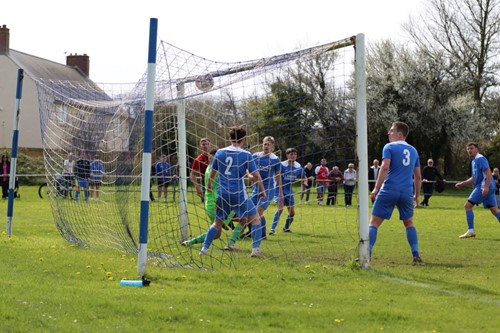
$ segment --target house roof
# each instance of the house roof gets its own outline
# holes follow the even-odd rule
[[[11,49],[6,56],[12,60],[18,67],[23,69],[27,75],[36,81],[41,82],[45,85],[56,91],[62,95],[76,100],[89,101],[112,101],[112,98],[107,95],[104,91],[87,76],[76,67],[65,65]]]
[[[32,78],[36,80],[42,79],[55,80],[61,80],[85,82],[92,82],[88,77],[76,68],[31,55],[11,49],[6,55],[21,68]]]

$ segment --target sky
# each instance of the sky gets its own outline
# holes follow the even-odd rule
[[[196,0],[175,1],[171,0],[100,0],[75,1],[59,0],[4,0],[0,9],[0,25],[6,25],[10,30],[10,48],[56,62],[65,64],[67,54],[87,54],[90,58],[90,78],[97,83],[133,83],[138,81],[147,68],[148,41],[150,18],[158,18],[158,35],[160,39],[199,56],[215,61],[232,62],[252,60],[293,51],[343,39],[361,33],[365,34],[366,44],[384,39],[404,42],[408,40],[401,25],[409,19],[410,15],[416,16],[423,11],[424,0],[215,0],[208,1]]]

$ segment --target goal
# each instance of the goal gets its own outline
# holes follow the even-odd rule
[[[327,191],[321,205],[317,204],[316,182],[312,184],[307,206],[299,178],[294,184],[295,199],[293,233],[277,232],[262,242],[261,247],[267,258],[303,262],[347,262],[357,258],[364,267],[368,267],[368,198],[364,48],[364,35],[360,34],[338,41],[255,60],[232,62],[212,61],[160,40],[156,48],[154,73],[152,121],[145,121],[149,69],[135,84],[103,84],[46,80],[38,81],[43,146],[53,216],[58,230],[66,240],[83,247],[106,247],[137,254],[139,250],[141,210],[147,205],[147,264],[162,266],[219,269],[223,267],[251,267],[250,257],[251,240],[243,238],[237,241],[238,252],[225,250],[232,229],[223,231],[221,237],[215,241],[208,257],[198,256],[200,244],[184,247],[183,242],[205,232],[211,223],[206,217],[204,204],[189,179],[193,159],[200,154],[200,139],[207,138],[215,149],[228,146],[228,131],[231,126],[245,125],[248,135],[246,149],[252,153],[262,151],[262,139],[270,135],[276,140],[274,154],[284,161],[286,148],[294,147],[298,153],[297,161],[303,168],[309,161],[315,169],[324,157],[330,170],[334,165],[343,171],[353,162],[357,171],[357,185],[352,196],[352,206],[346,206],[343,185],[339,183],[334,205],[327,205]],[[75,157],[74,181],[79,187],[78,202],[59,194],[63,166],[70,153]],[[103,170],[98,178],[92,178],[89,170],[88,187],[82,187],[84,161],[102,163]],[[162,155],[166,156],[168,173],[161,177],[154,173]],[[269,228],[273,220],[277,206],[273,201],[264,213]],[[148,164],[144,158],[144,138],[152,144]],[[288,213],[286,207],[279,222],[283,226]],[[152,193],[144,192],[144,183],[150,185]],[[158,192],[158,180],[164,187]]]

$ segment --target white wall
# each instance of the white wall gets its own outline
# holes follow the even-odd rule
[[[12,146],[13,114],[15,110],[18,66],[6,56],[2,55],[0,57],[0,148],[9,148]],[[23,85],[20,116],[19,119],[19,148],[42,148],[38,102],[38,97],[36,91],[36,83],[25,73]]]

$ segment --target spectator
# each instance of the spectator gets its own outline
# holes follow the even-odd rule
[[[336,203],[337,196],[338,190],[338,184],[342,181],[343,177],[343,173],[340,170],[338,166],[334,166],[328,175],[329,182],[328,187],[328,192],[327,205],[335,205]]]
[[[0,181],[2,189],[2,199],[7,199],[8,195],[9,185],[10,167],[10,163],[8,154],[6,152],[2,157],[0,163],[0,172],[2,175],[0,179]]]
[[[304,168],[305,175],[308,180],[307,183],[302,182],[301,187],[301,193],[300,202],[302,205],[304,194],[306,197],[305,204],[308,204],[309,200],[310,193],[314,178],[314,172],[312,168],[312,163],[308,162]]]
[[[375,159],[373,160],[373,164],[369,169],[368,175],[369,183],[369,191],[372,192],[375,186],[376,181],[380,170],[379,161],[380,160]],[[372,203],[373,205],[373,200]]]
[[[163,192],[163,201],[167,203],[167,192],[169,184],[171,180],[171,170],[170,165],[167,161],[167,156],[164,154],[161,155],[161,160],[156,163],[155,169],[155,173],[157,178],[158,194],[158,200],[161,201],[161,195]]]
[[[79,158],[76,162],[75,167],[75,171],[76,177],[78,184],[78,189],[75,196],[75,202],[78,202],[79,196],[83,190],[85,201],[88,201],[89,192],[88,189],[88,182],[90,175],[90,162],[87,157],[86,152],[82,151]]]
[[[422,185],[424,197],[423,201],[419,204],[422,206],[429,206],[429,200],[433,193],[434,188],[436,179],[444,181],[443,177],[440,174],[436,167],[434,167],[434,162],[432,159],[428,159],[427,164],[422,171]]]
[[[345,202],[345,206],[348,207],[352,205],[352,197],[357,180],[357,173],[355,169],[354,170],[354,165],[353,163],[349,163],[347,168],[344,172],[344,184]]]
[[[315,170],[315,174],[317,186],[317,201],[318,205],[322,205],[323,201],[324,193],[327,192],[328,178],[329,169],[326,166],[327,162],[325,158],[322,158],[319,166],[317,166]]]
[[[463,239],[476,237],[474,226],[474,218],[473,207],[482,203],[484,208],[488,208],[500,223],[500,210],[499,210],[495,194],[496,186],[492,178],[492,173],[489,166],[488,160],[483,155],[479,153],[479,147],[477,143],[471,142],[467,144],[467,151],[469,156],[472,160],[471,164],[472,176],[466,180],[455,184],[455,188],[459,189],[464,186],[473,185],[474,188],[464,206],[466,214],[466,218],[468,229],[464,234],[458,237]]]
[[[67,158],[63,163],[63,170],[62,174],[63,178],[63,185],[62,194],[66,199],[67,197],[69,192],[73,186],[74,178],[74,160],[73,153],[69,153]]]
[[[196,189],[197,194],[201,199],[202,202],[204,202],[204,191],[205,193],[204,185],[205,181],[204,179],[206,170],[208,166],[208,162],[209,152],[212,146],[210,140],[207,138],[200,138],[200,148],[202,152],[197,156],[193,162],[191,169],[190,176],[190,180],[194,185]]]
[[[105,172],[105,171],[104,167],[102,163],[99,159],[97,155],[95,155],[93,160],[90,164],[90,200],[93,200],[94,193],[95,195],[95,200],[99,200],[99,197],[100,187],[102,183],[102,179]]]
[[[496,187],[496,192],[495,192],[497,203],[497,205],[500,209],[500,176],[499,169],[494,167],[492,176],[494,181],[495,181]]]

